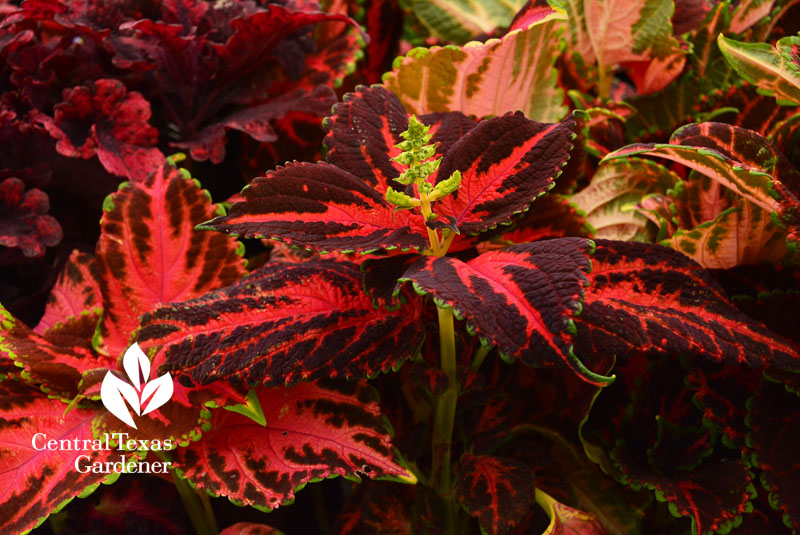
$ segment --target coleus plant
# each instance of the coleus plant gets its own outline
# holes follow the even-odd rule
[[[177,449],[158,452],[176,468],[172,475],[198,534],[217,531],[208,494],[265,510],[288,504],[303,485],[333,475],[394,480],[362,481],[333,524],[335,533],[712,533],[784,533],[798,528],[798,494],[794,491],[797,337],[793,316],[799,279],[793,262],[798,186],[786,161],[797,123],[768,97],[735,88],[726,94],[742,106],[733,126],[713,123],[683,127],[669,143],[622,147],[638,129],[629,107],[590,96],[625,96],[619,74],[626,71],[637,91],[661,98],[708,59],[720,30],[743,35],[769,10],[785,13],[789,2],[687,6],[658,3],[657,37],[637,49],[640,16],[581,18],[587,12],[615,13],[613,1],[549,5],[531,1],[498,41],[415,51],[397,62],[384,87],[361,88],[346,97],[326,122],[327,163],[290,162],[254,180],[226,215],[216,210],[186,172],[167,165],[121,166],[132,180],[107,200],[95,254],[73,253],[35,330],[5,311],[0,339],[2,386],[6,392],[2,432],[10,444],[0,458],[10,467],[2,521],[5,531],[25,532],[77,494],[88,495],[106,476],[69,471],[78,452],[19,455],[38,413],[49,436],[83,439],[123,430],[142,440],[173,441]],[[84,141],[65,134],[71,121],[114,114],[77,105],[110,96],[140,112],[126,139],[148,138],[146,98],[157,118],[167,107],[151,91],[161,71],[137,63],[181,26],[164,15],[85,10],[76,4],[48,20],[54,3],[34,2],[3,26],[20,30],[1,46],[21,46],[43,29],[84,42],[111,37],[124,85],[89,75],[53,115],[46,105],[34,132],[76,158],[100,156],[106,135],[98,125]],[[99,406],[102,377],[127,369],[121,357],[135,340],[149,353],[153,370],[176,377],[174,399],[126,428]],[[182,42],[220,37],[200,22],[225,5],[183,3]],[[266,240],[271,261],[245,277],[237,242],[211,230]],[[585,38],[624,33],[574,70],[553,68]],[[135,487],[125,502],[106,491],[85,515],[103,514],[104,505],[138,514],[143,499]],[[597,205],[594,184],[617,222],[591,229],[598,219],[575,208],[582,197]],[[316,43],[346,39],[330,53],[351,52],[355,33],[315,32]],[[273,527],[237,522],[222,533],[272,533]],[[664,66],[658,52],[665,46],[676,54],[661,78],[646,73]],[[123,18],[116,34],[86,13]],[[678,109],[658,130],[669,133],[688,116]],[[232,3],[232,10],[279,13],[282,9]],[[722,40],[725,57],[748,57],[731,42]],[[54,86],[28,81],[28,99]],[[669,238],[664,245],[588,238],[594,236],[650,241]],[[650,157],[670,158],[692,170],[662,166]],[[775,15],[761,35],[784,31]],[[307,90],[318,76],[300,75],[296,82]],[[113,163],[130,153],[107,146]],[[750,121],[770,109],[754,133]],[[300,51],[287,44],[280,53],[296,57]],[[39,176],[30,165],[22,178]],[[308,65],[342,64],[308,59]],[[674,49],[688,38],[695,47]],[[297,2],[283,8],[304,13]],[[307,33],[288,36],[306,43]]]

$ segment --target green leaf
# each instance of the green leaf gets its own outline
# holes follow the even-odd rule
[[[384,85],[399,97],[407,111],[420,115],[433,112],[457,111],[479,117],[502,114],[509,111],[522,110],[528,118],[544,122],[555,122],[563,118],[567,111],[563,104],[563,92],[557,85],[557,73],[553,66],[561,50],[557,36],[566,17],[562,9],[550,8],[550,12],[529,26],[511,31],[500,39],[490,39],[486,43],[472,42],[460,47],[452,46],[414,49],[405,56],[396,60],[392,71],[383,76]]]
[[[481,34],[492,34],[500,27],[508,27],[518,10],[525,4],[525,0],[461,0],[457,1],[447,0],[410,0],[410,8],[423,25],[434,35],[444,40],[459,43],[463,43]]]
[[[720,35],[718,39],[719,46],[728,63],[746,80],[755,85],[765,94],[776,97],[779,103],[791,105],[800,105],[800,37],[786,37],[779,40],[774,48],[767,43],[746,43],[733,40]]]

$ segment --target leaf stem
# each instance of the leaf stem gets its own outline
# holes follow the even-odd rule
[[[208,509],[205,508],[201,498],[191,487],[187,481],[179,476],[176,471],[171,469],[170,471],[177,490],[186,511],[197,535],[217,535],[218,531],[216,526],[216,522],[213,518],[213,512],[210,508],[210,501],[208,504]],[[209,524],[209,512],[212,518]]]
[[[488,354],[493,348],[481,345],[474,355],[470,368],[471,371],[477,371],[480,367]]]
[[[456,357],[454,323],[453,311],[451,307],[437,308],[438,314],[440,337],[441,366],[449,381],[449,385],[446,391],[439,395],[436,401],[432,446],[432,481],[435,489],[445,502],[448,519],[448,526],[452,533],[456,517],[456,505],[452,495],[451,456],[451,447],[458,393],[458,381],[456,369]]]

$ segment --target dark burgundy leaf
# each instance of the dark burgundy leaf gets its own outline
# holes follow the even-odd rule
[[[796,393],[790,392],[782,384],[764,380],[749,403],[750,411],[747,422],[751,429],[747,444],[753,448],[751,459],[753,465],[762,469],[762,483],[770,494],[772,503],[780,512],[792,530],[800,530],[800,479],[797,472],[798,468],[796,444],[800,441],[800,400]]]
[[[39,257],[44,255],[46,247],[57,245],[62,239],[62,229],[58,222],[51,216],[46,214],[49,210],[49,200],[47,194],[36,188],[25,191],[25,184],[17,178],[7,178],[0,183],[0,246],[19,249],[27,257]]]
[[[109,79],[100,79],[87,86],[80,86],[64,91],[64,101],[56,105],[54,120],[40,114],[39,119],[57,143],[57,151],[66,156],[88,159],[95,155],[110,173],[137,180],[156,170],[164,161],[162,153],[154,146],[158,140],[158,131],[147,123],[151,115],[149,103],[138,92],[129,92],[120,81]]]
[[[415,519],[410,503],[414,501],[414,492],[423,487],[400,487],[396,484],[377,481],[363,481],[335,519],[332,531],[334,535],[421,535],[425,532],[415,529]]]
[[[281,531],[266,525],[247,522],[240,522],[226,528],[219,533],[219,535],[283,535]]]
[[[511,459],[482,455],[477,456],[467,453],[461,457],[458,478],[456,485],[456,497],[471,515],[478,518],[483,531],[492,535],[502,535],[506,533],[523,519],[535,502],[535,488],[533,471],[524,463]]]
[[[769,363],[790,369],[797,369],[800,364],[794,347],[736,309],[716,281],[701,266],[682,254],[661,246],[635,242],[618,242],[597,240],[597,250],[593,258],[593,267],[590,275],[591,285],[586,291],[582,314],[575,318],[577,333],[575,339],[576,355],[590,355],[597,351],[614,354],[619,358],[627,358],[638,353],[655,354],[679,354],[733,364],[738,363],[759,366]]]
[[[416,300],[394,311],[374,310],[370,297],[362,291],[362,276],[356,264],[313,260],[298,264],[269,264],[237,283],[194,300],[157,309],[143,318],[139,340],[150,345],[161,345],[166,356],[166,369],[205,385],[218,379],[271,386],[330,376],[361,377],[392,369],[416,354],[423,340],[423,331],[420,324],[421,304]]]

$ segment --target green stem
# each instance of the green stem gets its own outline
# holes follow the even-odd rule
[[[452,307],[438,308],[440,338],[441,366],[449,381],[449,385],[446,391],[439,396],[436,401],[432,446],[432,471],[431,478],[435,489],[446,503],[448,533],[454,532],[457,510],[452,491],[451,460],[451,447],[458,393],[458,380],[456,370],[456,360],[454,319]]]
[[[480,367],[488,354],[492,349],[492,347],[488,347],[481,345],[474,355],[472,362],[470,367],[471,371],[477,371]]]
[[[598,62],[598,96],[602,99],[610,99],[610,92],[611,82],[613,77],[610,71],[602,62]]]
[[[208,518],[208,511],[203,506],[201,500],[188,483],[187,481],[178,476],[174,470],[170,470],[177,490],[193,526],[196,535],[217,535],[216,521],[213,521],[213,525],[209,525]]]
[[[195,489],[194,492],[200,498],[205,514],[206,521],[210,531],[215,535],[218,534],[219,530],[209,496],[205,491]]]

